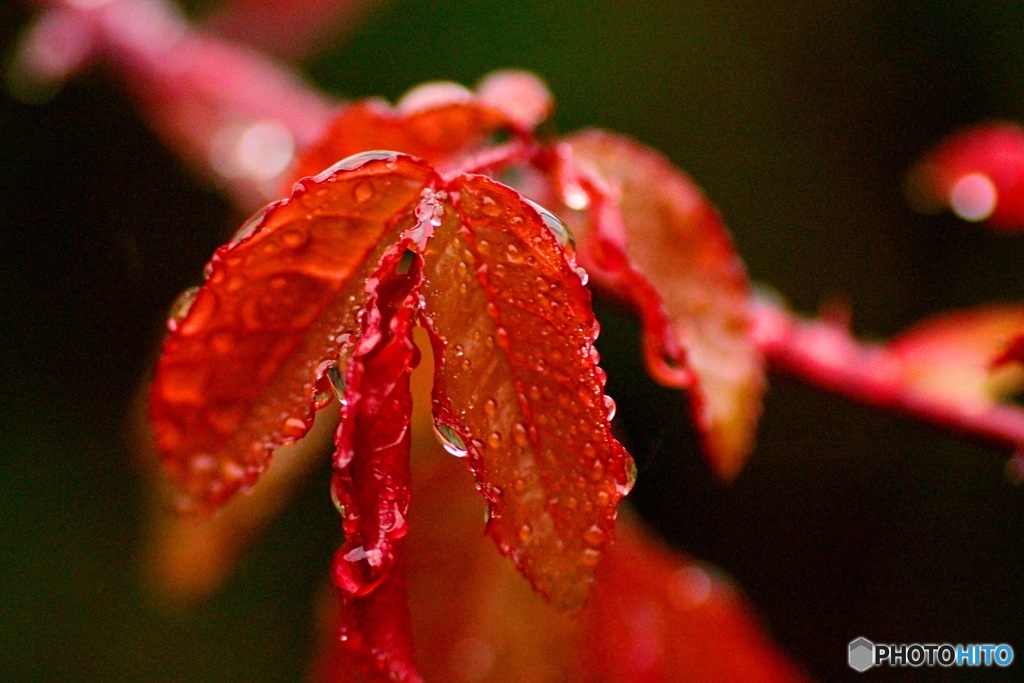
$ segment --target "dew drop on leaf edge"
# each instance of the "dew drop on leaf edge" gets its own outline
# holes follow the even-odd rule
[[[356,154],[345,158],[339,161],[313,178],[317,182],[321,182],[338,172],[343,171],[354,171],[374,161],[388,161],[392,162],[398,159],[399,153],[397,152],[385,150],[374,150]]]
[[[445,450],[450,454],[456,457],[462,458],[467,456],[468,451],[464,442],[460,435],[447,425],[434,422],[434,432],[437,438]]]
[[[545,225],[563,249],[575,250],[575,241],[571,232],[566,224],[551,211],[531,200],[523,198],[525,202],[537,211]]]
[[[175,331],[188,314],[192,307],[200,288],[198,287],[190,287],[179,294],[172,304],[169,311],[167,325],[170,331]]]

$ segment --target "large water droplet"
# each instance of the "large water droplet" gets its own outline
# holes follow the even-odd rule
[[[605,395],[604,398],[604,402],[606,413],[607,420],[612,421],[616,413],[616,405],[614,400],[612,397]]]
[[[314,181],[318,182],[322,182],[335,173],[343,171],[354,171],[374,161],[386,161],[393,162],[397,160],[399,153],[397,152],[384,150],[374,150],[360,153],[344,158],[314,177]]]
[[[434,431],[436,436],[443,447],[449,454],[459,458],[466,457],[468,452],[465,443],[459,434],[447,425],[435,422],[434,425]]]
[[[562,248],[571,251],[575,251],[575,241],[570,230],[566,224],[552,212],[538,204],[528,199],[524,199],[528,204],[537,211],[545,225]]]
[[[394,560],[377,548],[365,549],[361,544],[345,543],[334,558],[333,575],[334,583],[341,590],[355,597],[364,597],[374,591],[386,578]]]

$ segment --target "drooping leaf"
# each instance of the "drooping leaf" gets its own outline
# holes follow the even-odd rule
[[[366,280],[376,269],[386,249],[415,222],[413,211],[425,186],[437,179],[431,169],[408,158],[391,154],[356,158],[347,165],[298,183],[291,197],[275,204],[253,218],[230,244],[218,249],[208,267],[205,285],[176,304],[151,391],[150,406],[156,440],[167,470],[181,487],[186,503],[219,504],[244,485],[253,485],[274,448],[302,437],[311,425],[317,376],[329,362],[338,362],[351,336],[359,332],[357,316],[367,297]]]
[[[601,551],[610,537],[617,503],[632,485],[632,460],[610,433],[611,401],[603,396],[603,379],[593,345],[596,334],[590,298],[573,266],[566,228],[554,216],[525,201],[517,192],[481,176],[460,176],[448,186],[454,201],[445,206],[439,225],[425,252],[425,319],[432,334],[436,365],[434,411],[439,433],[453,454],[466,456],[491,511],[487,529],[504,553],[509,554],[538,590],[564,609],[578,607],[585,600]]]
[[[391,149],[422,158],[434,164],[443,164],[480,149],[499,131],[525,136],[550,113],[551,102],[544,85],[535,77],[524,72],[497,72],[481,82],[479,96],[454,83],[430,83],[413,88],[394,108],[381,100],[366,100],[354,103],[343,110],[320,141],[303,154],[297,170],[299,176],[317,173],[344,157],[371,149]]]
[[[594,220],[588,224],[578,221],[581,253],[594,265],[593,275],[614,292],[627,296],[639,310],[645,325],[647,365],[656,379],[670,386],[682,387],[689,384],[693,406],[713,466],[727,480],[737,475],[752,447],[764,386],[764,362],[749,335],[749,285],[742,265],[719,214],[693,182],[657,153],[625,137],[594,130],[572,135],[566,142],[576,161],[606,186],[614,207],[590,206]]]
[[[333,489],[344,523],[345,542],[334,558],[333,577],[341,598],[341,643],[357,653],[372,672],[393,681],[414,683],[421,680],[413,660],[404,560],[404,549],[411,492],[410,454],[412,401],[409,375],[419,358],[412,336],[422,278],[418,258],[401,274],[405,245],[397,243],[367,287],[373,289],[364,317],[360,341],[345,370],[344,417],[336,436]]]
[[[895,369],[904,384],[928,395],[978,408],[983,408],[1011,396],[1024,388],[1024,368],[1016,363],[993,364],[1024,331],[1024,307],[1017,305],[991,305],[974,309],[941,314],[919,323],[889,343],[887,348],[894,358]]]
[[[908,199],[915,208],[927,212],[949,207],[959,218],[970,221],[985,221],[992,227],[1009,232],[1024,230],[1024,129],[1014,123],[988,123],[963,130],[942,141],[911,169],[907,184]]]

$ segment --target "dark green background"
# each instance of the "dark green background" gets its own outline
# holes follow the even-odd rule
[[[930,312],[987,301],[1020,299],[1024,240],[996,237],[947,217],[921,217],[907,210],[900,194],[904,171],[922,150],[955,127],[989,117],[1024,119],[1024,4],[1010,0],[926,2],[598,2],[550,3],[394,1],[370,18],[351,40],[307,65],[323,88],[348,96],[379,94],[392,98],[422,80],[443,78],[470,83],[495,67],[522,66],[543,75],[558,98],[560,130],[600,124],[658,147],[697,179],[725,214],[753,278],[771,284],[803,311],[836,296],[852,302],[855,329],[866,336],[887,336]],[[116,84],[93,72],[41,107],[0,99],[0,675],[4,681],[297,681],[310,653],[312,601],[338,537],[323,470],[246,559],[224,593],[192,613],[167,614],[146,606],[136,578],[142,497],[124,427],[130,397],[150,364],[166,310],[176,292],[195,282],[208,255],[237,221],[223,201],[187,174],[150,134]],[[633,502],[677,545],[726,569],[743,585],[779,643],[821,681],[853,677],[845,662],[846,642],[859,635],[881,642],[1011,642],[1024,659],[1024,492],[1004,483],[1005,455],[773,376],[756,454],[735,486],[713,482],[696,449],[684,397],[647,381],[638,359],[636,325],[604,307],[601,350],[626,443],[642,467]],[[872,671],[870,679],[962,680],[965,671]],[[0,9],[0,47],[8,47],[27,12],[6,2]]]

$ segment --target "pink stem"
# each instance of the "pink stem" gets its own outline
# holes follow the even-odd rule
[[[191,28],[170,3],[160,0],[38,0],[34,3],[48,12],[37,26],[45,26],[47,17],[59,16],[64,27],[77,23],[79,34],[91,36],[94,53],[99,54],[139,100],[146,117],[171,148],[202,171],[212,170],[242,208],[252,209],[278,196],[282,177],[286,175],[297,151],[319,139],[333,116],[336,105],[281,66],[244,47]],[[62,32],[38,30],[29,32],[20,47],[23,54],[59,54],[67,48],[57,42]],[[53,78],[61,74],[46,73],[39,76]],[[30,69],[33,62],[22,60]]]
[[[901,380],[900,360],[881,345],[864,343],[853,338],[845,327],[834,323],[803,319],[772,303],[758,300],[752,309],[753,333],[758,347],[774,367],[817,386],[871,405],[905,414],[936,426],[969,436],[989,444],[1006,447],[1014,451],[1024,450],[1024,409],[1006,404],[975,406],[925,393]]]

